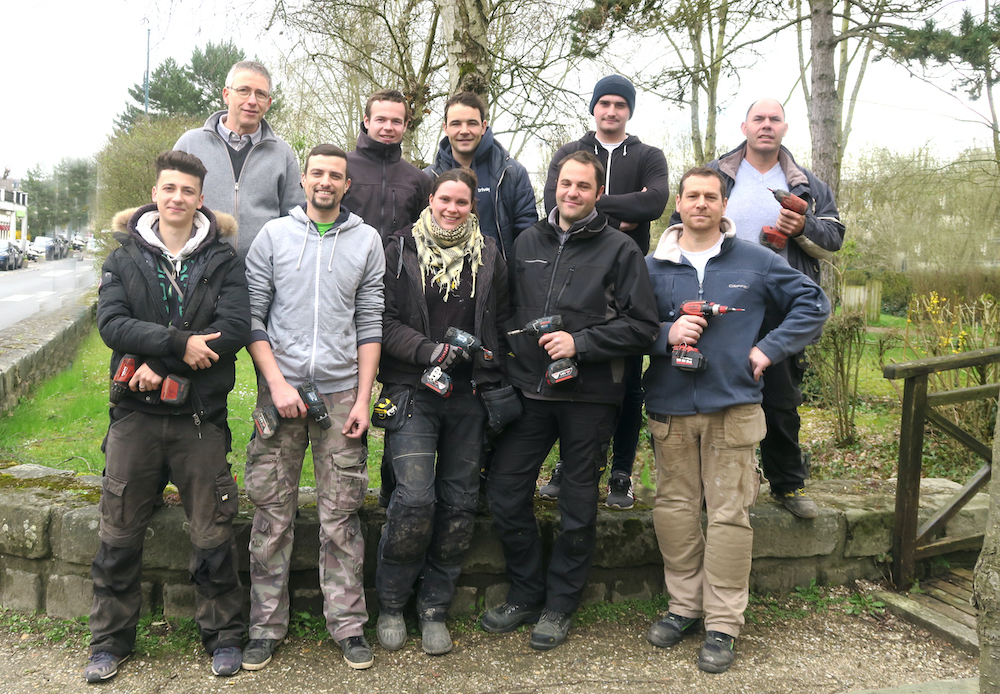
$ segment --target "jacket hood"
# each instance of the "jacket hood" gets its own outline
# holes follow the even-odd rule
[[[154,202],[140,207],[122,211],[115,215],[112,222],[113,229],[119,242],[124,243],[126,237],[133,239],[138,246],[156,255],[162,256],[172,263],[179,264],[183,258],[191,257],[219,239],[221,235],[216,216],[207,208],[203,207],[196,211],[193,219],[194,233],[177,255],[172,254],[152,229],[160,214]],[[229,215],[219,215],[225,218],[227,236],[235,235],[237,229],[236,220]]]
[[[402,158],[401,149],[401,143],[387,144],[374,140],[369,134],[367,129],[362,122],[356,144],[356,151],[370,159],[379,160],[384,160],[390,163],[398,162]]]
[[[199,212],[215,224],[219,238],[225,238],[234,237],[238,230],[237,220],[232,215],[220,212],[213,212],[203,205]],[[123,210],[114,215],[112,221],[112,232],[127,232],[135,226],[129,224],[133,217],[145,212],[156,209],[155,204],[148,204],[140,207]]]
[[[577,240],[582,241],[592,239],[604,231],[608,227],[607,217],[602,213],[598,212],[595,216],[579,228],[571,227],[571,231],[569,240]],[[558,239],[562,231],[558,224],[558,211],[555,207],[547,219],[537,224],[543,232],[554,236]]]
[[[653,254],[655,260],[671,262],[675,264],[680,264],[682,260],[681,251],[678,241],[683,230],[683,224],[677,224],[668,228],[661,237]],[[735,226],[730,218],[723,216],[720,225],[720,230],[726,239],[735,237]]]

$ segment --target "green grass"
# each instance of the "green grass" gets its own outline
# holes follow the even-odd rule
[[[40,384],[14,408],[0,417],[0,465],[33,463],[80,473],[101,474],[104,466],[104,456],[100,449],[109,423],[107,410],[109,379],[108,372],[111,353],[94,328],[81,344],[75,359],[66,370]],[[227,458],[241,484],[245,465],[245,451],[253,429],[251,415],[256,399],[256,382],[252,361],[244,350],[238,354],[236,386],[229,396],[229,424],[233,437],[233,449]],[[382,430],[372,427],[368,434],[370,486],[378,486],[383,436]],[[307,451],[301,479],[302,486],[315,486],[311,452]]]

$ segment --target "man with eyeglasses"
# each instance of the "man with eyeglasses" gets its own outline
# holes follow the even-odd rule
[[[270,73],[260,62],[245,60],[235,64],[228,73],[222,99],[228,108],[211,115],[202,128],[187,131],[177,142],[174,148],[196,155],[205,165],[208,171],[204,186],[205,204],[214,210],[231,214],[237,218],[239,228],[238,235],[232,241],[240,256],[244,258],[253,240],[266,222],[288,214],[290,209],[305,202],[300,182],[301,174],[297,158],[287,143],[276,135],[264,117],[272,103],[272,83]]]

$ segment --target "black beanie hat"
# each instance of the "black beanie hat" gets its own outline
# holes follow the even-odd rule
[[[634,114],[636,90],[633,84],[627,79],[619,75],[610,75],[599,80],[595,87],[589,109],[593,116],[595,106],[601,97],[610,94],[620,96],[625,99],[629,108],[629,118]]]

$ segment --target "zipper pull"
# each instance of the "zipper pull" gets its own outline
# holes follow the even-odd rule
[[[199,439],[202,439],[202,435],[200,427],[201,423],[201,419],[196,411],[192,416],[198,430],[198,435]]]
[[[473,378],[469,380],[471,381],[472,387],[473,395],[477,394],[477,384],[476,380]]]

